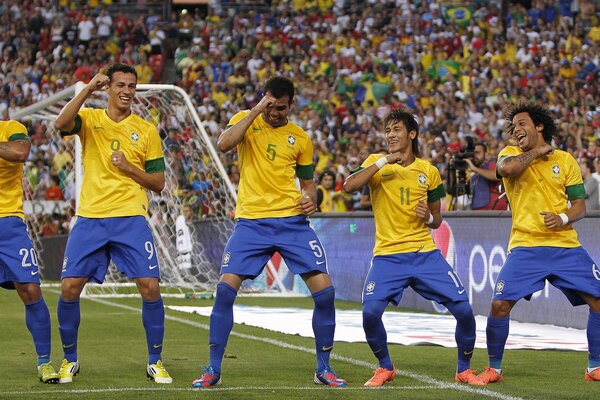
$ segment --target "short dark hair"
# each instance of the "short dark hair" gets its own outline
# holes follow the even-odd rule
[[[134,67],[131,66],[126,64],[120,63],[116,63],[109,65],[106,69],[106,74],[111,82],[112,80],[113,74],[116,72],[130,73],[133,74],[136,78],[136,82],[138,78],[138,77],[137,73]]]
[[[474,146],[482,146],[484,150],[484,152],[487,152],[487,144],[486,146],[485,142],[479,141],[480,142],[476,142]]]
[[[542,125],[543,127],[542,133],[545,143],[551,143],[552,139],[557,133],[557,128],[556,123],[549,110],[539,105],[530,102],[522,101],[507,107],[505,114],[505,118],[510,124],[510,134],[513,130],[512,123],[514,116],[520,113],[528,113],[535,126]]]
[[[289,79],[285,77],[281,76],[274,76],[269,79],[266,83],[265,88],[265,93],[268,92],[272,94],[276,99],[280,99],[288,95],[289,99],[290,104],[293,99],[295,93],[294,86],[293,82]]]
[[[407,132],[415,131],[416,133],[415,137],[412,140],[412,149],[414,154],[418,156],[419,154],[419,146],[418,139],[419,129],[419,125],[416,119],[413,114],[398,109],[394,109],[385,116],[383,123],[384,129],[392,122],[403,122],[406,128]]]

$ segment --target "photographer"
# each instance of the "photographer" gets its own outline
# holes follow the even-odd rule
[[[471,210],[507,210],[507,203],[505,197],[499,198],[500,194],[498,188],[501,182],[496,175],[496,164],[495,160],[486,160],[487,146],[483,143],[477,143],[474,147],[473,158],[465,158],[469,171],[473,173],[469,181],[470,192],[472,196],[471,205]]]

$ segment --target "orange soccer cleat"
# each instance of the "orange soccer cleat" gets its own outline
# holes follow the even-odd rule
[[[396,374],[395,367],[391,370],[386,369],[380,367],[375,370],[373,376],[363,385],[366,387],[370,387],[383,386],[385,382],[392,382]]]

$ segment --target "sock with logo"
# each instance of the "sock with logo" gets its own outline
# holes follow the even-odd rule
[[[503,354],[505,346],[509,333],[510,317],[497,318],[489,315],[487,321],[486,334],[489,363],[489,367],[501,370]]]
[[[312,326],[315,337],[317,361],[316,370],[321,371],[326,368],[330,368],[329,361],[334,342],[334,336],[336,323],[335,320],[335,290],[332,285],[320,291],[312,294],[314,302],[314,307],[312,319]]]
[[[587,327],[588,350],[588,368],[593,369],[600,367],[600,312],[595,312],[591,310],[589,312]]]
[[[457,369],[458,374],[470,368],[470,363],[473,353],[476,337],[476,323],[472,309],[468,301],[460,301],[458,302],[451,302],[444,304],[457,321],[455,332],[455,338],[457,345],[458,358]]]
[[[51,327],[49,311],[47,306],[43,297],[38,300],[38,301],[25,305],[25,315],[26,325],[32,336],[38,359],[38,365],[46,363],[50,361],[51,343]]]
[[[382,320],[382,316],[388,303],[387,301],[375,300],[364,302],[362,307],[363,325],[367,341],[373,353],[377,358],[379,362],[379,366],[388,370],[393,370],[393,364],[390,357],[387,344],[387,334]]]
[[[164,334],[164,321],[165,317],[164,306],[162,298],[155,301],[142,301],[142,320],[146,335],[148,351],[148,364],[156,364],[161,358]]]
[[[63,347],[64,357],[68,362],[73,362],[77,361],[77,345],[78,329],[80,322],[80,303],[79,299],[71,301],[66,301],[61,298],[58,301],[57,313],[59,325],[59,330]]]
[[[221,372],[222,361],[230,333],[233,327],[233,305],[237,295],[237,291],[225,282],[218,282],[215,299],[210,318],[209,345],[210,359],[210,365],[217,374]]]

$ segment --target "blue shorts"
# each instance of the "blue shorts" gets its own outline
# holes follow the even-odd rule
[[[32,242],[28,234],[26,223],[21,218],[14,216],[0,218],[0,286],[9,289],[14,289],[13,282],[22,283],[31,283],[40,284],[37,253],[33,247]]]
[[[327,273],[327,265],[325,252],[321,243],[305,215],[284,218],[238,219],[233,232],[224,250],[220,274],[231,273],[253,279],[258,276],[275,252],[279,252],[292,273],[300,275],[315,271]]]
[[[523,298],[530,300],[533,293],[543,289],[547,280],[554,286],[562,291],[574,306],[585,304],[585,302],[576,292],[582,292],[597,298],[600,298],[600,269],[582,247],[566,248],[542,246],[538,247],[518,247],[511,250],[497,278],[492,300],[512,300],[517,301]]]
[[[438,249],[428,252],[400,253],[373,257],[370,268],[365,281],[362,297],[363,303],[374,300],[385,301],[398,305],[402,297],[404,289],[409,286],[424,298],[443,304],[450,302],[469,301],[466,292],[458,276],[442,255]]]
[[[155,246],[151,232],[146,220],[143,216],[133,216],[129,217],[97,218],[78,217],[69,236],[66,247],[62,271],[62,279],[69,277],[86,277],[93,282],[102,283],[111,259],[120,271],[132,279],[137,278],[150,277],[159,278],[160,274]]]

